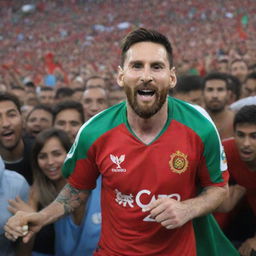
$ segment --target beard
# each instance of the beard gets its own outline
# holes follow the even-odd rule
[[[169,92],[169,88],[165,88],[160,91],[157,87],[151,85],[143,84],[136,87],[133,91],[130,87],[126,86],[124,88],[127,98],[129,104],[135,113],[140,117],[144,119],[148,119],[157,113],[162,107],[166,101],[167,96]],[[154,90],[155,100],[154,104],[150,106],[149,107],[146,103],[144,107],[138,102],[137,98],[138,90],[144,90],[142,89],[153,90]]]
[[[206,109],[212,113],[217,113],[221,112],[225,109],[226,103],[227,102],[217,104],[213,105],[215,104],[211,104],[211,102],[205,102],[205,105]]]

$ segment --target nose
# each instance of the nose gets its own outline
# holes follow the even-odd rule
[[[48,157],[48,164],[49,166],[53,165],[54,161],[54,157],[50,155]]]
[[[245,147],[249,147],[251,143],[251,141],[249,137],[247,135],[244,139],[243,143]]]
[[[3,115],[2,120],[2,125],[4,128],[9,127],[10,123],[10,121],[8,117],[4,117]]]
[[[153,79],[151,72],[150,67],[145,66],[142,72],[141,79],[142,82],[145,83],[150,83]]]

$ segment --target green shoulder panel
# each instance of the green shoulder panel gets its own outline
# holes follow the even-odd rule
[[[204,109],[196,105],[193,105],[180,100],[168,97],[169,105],[169,111],[171,118],[183,124],[193,130],[201,139],[204,145],[204,156],[211,178],[211,180],[215,183],[221,182],[223,180],[219,174],[219,170],[223,171],[227,169],[225,155],[220,139],[218,132],[213,122],[210,117]]]
[[[67,178],[73,171],[75,167],[77,161],[81,159],[85,159],[87,157],[87,153],[92,144],[101,136],[105,133],[119,125],[125,122],[126,114],[126,104],[127,103],[123,102],[119,104],[105,110],[96,115],[85,123],[80,129],[76,137],[75,141],[66,157],[62,170],[63,176]]]

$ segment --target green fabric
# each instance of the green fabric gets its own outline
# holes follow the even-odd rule
[[[240,255],[223,233],[212,215],[210,214],[193,220],[193,224],[195,233],[196,241],[197,252],[197,256],[238,256]]]

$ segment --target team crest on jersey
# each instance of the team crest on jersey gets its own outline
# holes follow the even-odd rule
[[[121,167],[121,163],[124,162],[125,158],[125,155],[121,155],[120,157],[112,155],[113,154],[110,154],[110,158],[112,162],[116,164],[116,168],[112,168],[112,172],[126,172],[126,169],[125,169]]]
[[[171,154],[170,156],[171,158],[169,162],[170,168],[173,172],[180,174],[186,171],[188,167],[188,162],[187,155],[179,151],[175,151],[177,152]]]

